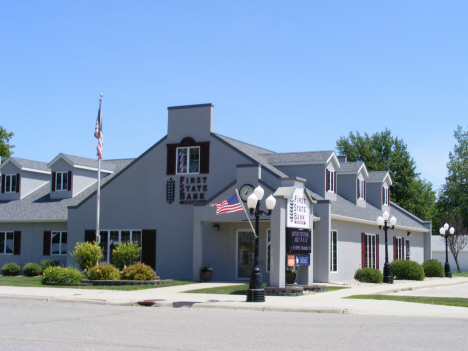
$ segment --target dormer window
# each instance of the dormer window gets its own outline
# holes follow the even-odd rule
[[[327,169],[326,172],[326,191],[336,193],[336,173],[335,171],[331,171]]]
[[[390,189],[388,188],[382,187],[382,204],[388,206],[389,206],[390,193]]]
[[[59,191],[64,190],[68,190],[68,173],[66,172],[57,172],[56,175],[56,190]]]
[[[7,193],[11,193],[16,192],[17,182],[17,175],[6,175],[5,180],[5,192]]]
[[[360,199],[365,200],[366,196],[366,192],[365,181],[360,179],[357,179],[357,198]]]
[[[188,147],[186,148],[177,148],[177,158],[176,162],[177,166],[177,174],[199,173],[200,159],[200,147]]]

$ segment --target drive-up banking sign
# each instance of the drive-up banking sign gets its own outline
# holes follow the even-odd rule
[[[287,201],[287,209],[286,248],[289,257],[294,253],[295,257],[293,265],[310,265],[311,241],[310,216],[310,202],[304,193],[305,192],[305,188],[296,188]],[[288,259],[288,266],[290,262]]]

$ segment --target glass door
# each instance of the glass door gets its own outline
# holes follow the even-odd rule
[[[253,232],[243,231],[239,231],[237,234],[237,279],[247,279],[250,277],[254,262],[255,238]]]

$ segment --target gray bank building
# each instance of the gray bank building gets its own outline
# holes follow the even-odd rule
[[[240,281],[249,279],[254,259],[254,234],[244,212],[217,214],[212,204],[221,202],[239,191],[242,202],[259,185],[265,190],[264,199],[273,194],[277,202],[271,216],[261,216],[259,228],[259,262],[264,282],[281,287],[285,285],[285,270],[293,255],[297,256],[298,283],[306,285],[316,282],[336,282],[353,279],[355,271],[362,267],[383,268],[385,257],[384,233],[375,220],[385,212],[398,219],[394,229],[388,231],[388,260],[410,259],[420,263],[431,258],[431,223],[422,220],[390,201],[391,175],[387,172],[369,172],[363,162],[347,162],[346,156],[337,156],[334,151],[279,153],[230,138],[213,132],[213,104],[168,107],[168,130],[166,135],[136,159],[101,160],[100,236],[104,255],[102,262],[111,262],[111,252],[116,243],[131,241],[142,245],[141,261],[151,266],[161,278],[200,280],[200,265],[212,264],[214,281]],[[39,262],[43,259],[54,259],[65,265],[75,265],[70,253],[77,242],[95,241],[98,161],[61,153],[48,163],[10,157],[1,164],[0,223],[0,265],[14,261],[22,266],[28,262]],[[307,245],[299,247],[290,242],[298,231],[305,233]],[[262,199],[261,210],[266,205]]]

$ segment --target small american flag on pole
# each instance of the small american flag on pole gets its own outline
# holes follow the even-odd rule
[[[103,138],[102,127],[102,123],[101,114],[102,102],[99,108],[98,115],[95,128],[94,136],[98,139],[97,154],[99,160],[102,159]]]
[[[215,203],[210,206],[215,206],[217,207],[216,211],[216,215],[222,214],[225,213],[229,213],[242,211],[244,210],[241,204],[240,203],[236,193],[229,197],[225,200],[219,203]]]

